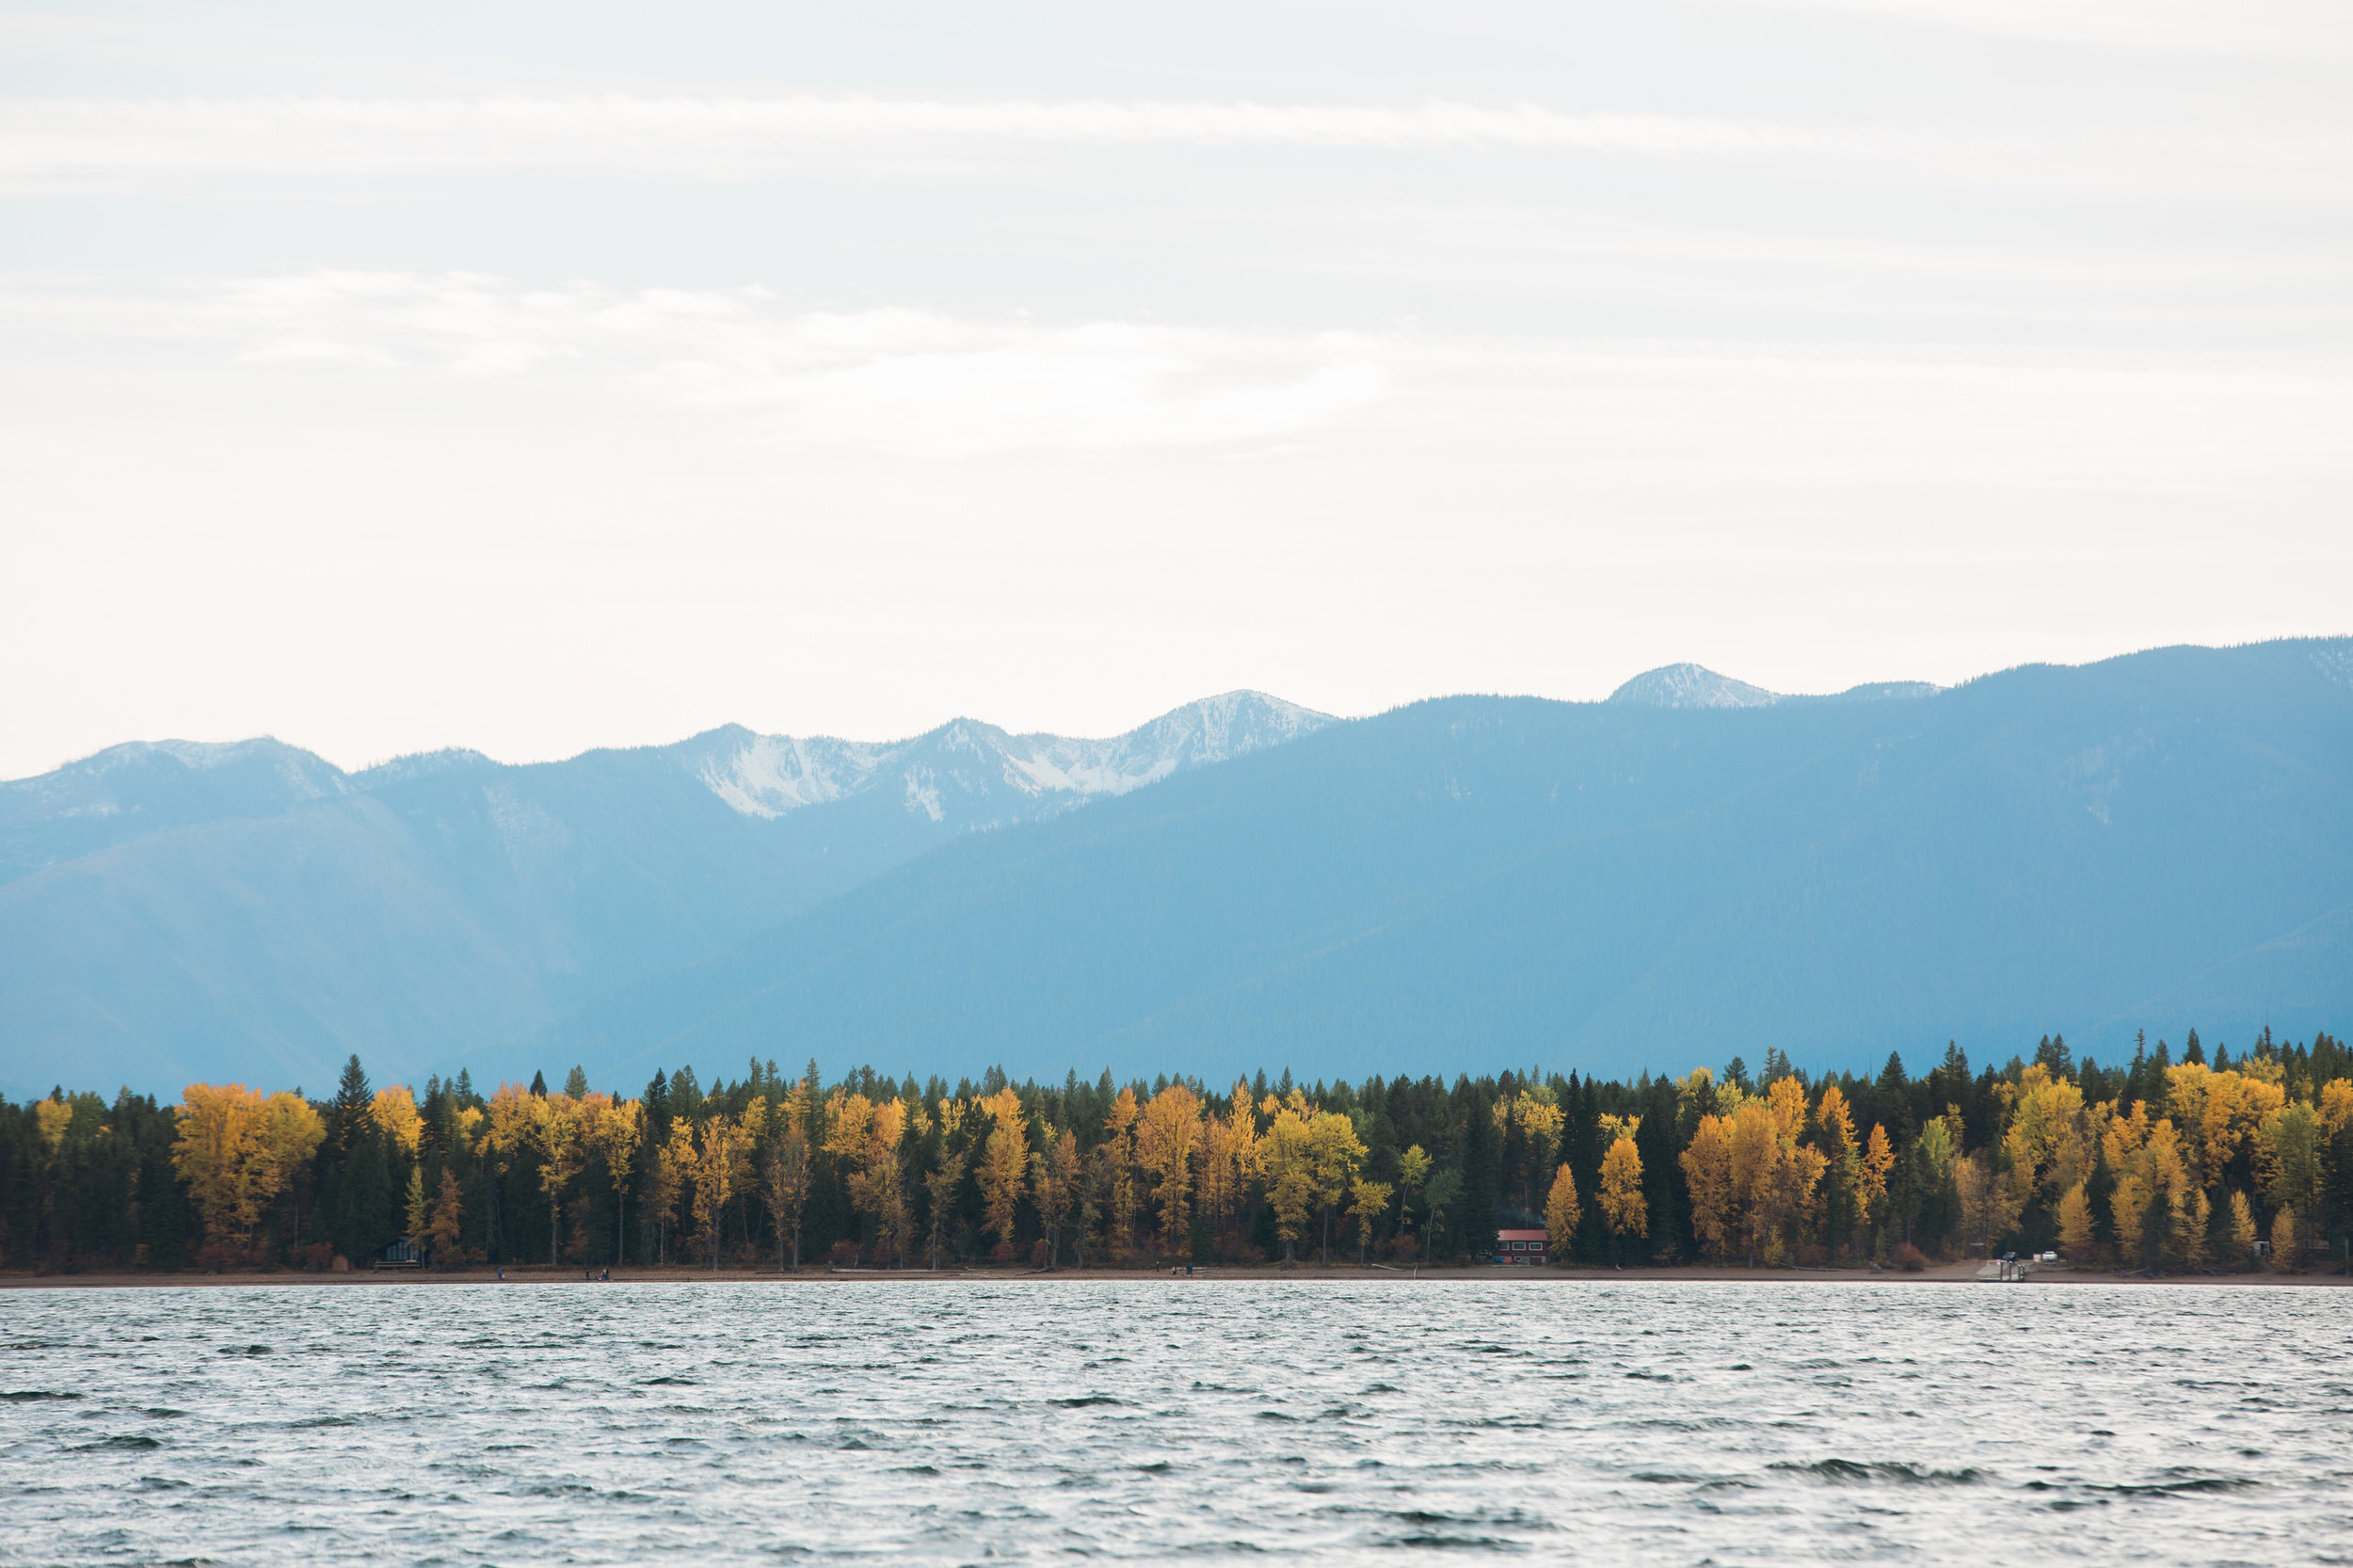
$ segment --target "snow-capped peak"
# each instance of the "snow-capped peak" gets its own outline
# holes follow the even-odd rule
[[[677,760],[732,808],[745,815],[771,819],[896,783],[908,811],[943,823],[952,811],[961,825],[982,825],[1047,814],[1102,796],[1123,794],[1187,768],[1225,760],[1287,742],[1333,721],[1328,716],[1257,692],[1238,691],[1187,704],[1123,735],[1099,740],[1042,734],[1018,735],[964,717],[905,741],[874,743],[762,734],[728,726],[671,748]]]
[[[1667,709],[1721,709],[1768,706],[1782,701],[1782,696],[1687,662],[1655,668],[1627,680],[1609,696],[1609,702]]]

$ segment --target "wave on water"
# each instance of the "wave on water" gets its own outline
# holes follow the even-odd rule
[[[2313,1369],[2353,1364],[2353,1320],[2330,1291],[1830,1289],[1792,1296],[1667,1282],[1413,1286],[1236,1281],[1179,1289],[1142,1281],[1012,1292],[878,1283],[813,1288],[774,1281],[702,1286],[19,1291],[7,1299],[15,1337],[0,1351],[0,1485],[13,1561],[212,1560],[266,1568],[392,1560],[622,1561],[660,1568],[793,1560],[934,1564],[1094,1557],[1359,1562],[1398,1551],[1789,1565],[1846,1557],[1931,1564],[1996,1553],[2003,1563],[2306,1562],[2343,1523],[2342,1464],[2289,1463],[2342,1426],[2343,1386]],[[2216,1325],[2227,1322],[2233,1380],[2213,1377]]]

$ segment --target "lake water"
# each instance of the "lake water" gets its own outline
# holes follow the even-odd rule
[[[0,1562],[602,1562],[1046,1559],[1387,1560],[1401,1547],[1652,1563],[1853,1561],[2346,1562],[2353,1545],[2353,1291],[2190,1287],[1151,1282],[431,1286],[0,1292]]]

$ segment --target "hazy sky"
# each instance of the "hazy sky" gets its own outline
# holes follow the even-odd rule
[[[1246,684],[1346,714],[1464,689],[1593,698],[1641,668],[1686,658],[1785,691],[2353,626],[2353,6],[2245,0],[1736,0],[1714,4],[1209,5],[106,5],[0,8],[0,769],[21,776],[126,738],[280,736],[347,765],[452,744],[519,760],[680,736],[720,723],[883,739],[967,713],[1016,728],[1109,734],[1191,697]]]

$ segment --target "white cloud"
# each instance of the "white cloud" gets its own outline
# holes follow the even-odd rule
[[[2092,44],[2117,48],[2312,61],[2353,56],[2353,11],[2336,0],[1763,0],[1767,4],[1837,10],[2054,42]]]
[[[1705,117],[1567,113],[1527,104],[1493,107],[1438,101],[1413,106],[1184,102],[917,101],[866,97],[664,98],[611,94],[592,97],[447,100],[48,98],[0,103],[0,177],[19,184],[100,175],[206,174],[395,175],[501,169],[575,170],[729,179],[881,144],[1061,143],[1209,148],[1289,147],[1370,151],[1516,149],[1550,152],[1611,152],[1657,156],[1826,152],[1887,138],[1883,134],[1827,131]]]
[[[1493,106],[1436,100],[1414,105],[1177,101],[926,100],[865,97],[689,98],[611,95],[418,100],[315,98],[182,99],[31,98],[0,101],[0,192],[183,186],[187,180],[242,178],[428,179],[497,173],[728,181],[824,168],[943,168],[1023,148],[1230,150],[1291,149],[1363,153],[1607,154],[1652,159],[1845,160],[1917,178],[2011,184],[2246,190],[2255,186],[2342,192],[2353,180],[2353,139],[2338,125],[2249,128],[2108,121],[2077,126],[1801,124],[1715,116],[1569,112],[1527,103]]]
[[[1384,396],[1394,350],[1366,337],[1336,333],[1259,333],[1109,322],[1064,326],[963,320],[903,307],[852,312],[790,312],[760,289],[619,291],[584,283],[537,288],[477,275],[325,273],[235,282],[174,306],[147,300],[114,317],[116,328],[213,341],[250,365],[487,377],[552,375],[614,378],[671,405],[733,413],[758,437],[936,459],[1011,451],[1101,452],[1259,441],[1302,434]],[[86,297],[63,302],[79,331],[103,330],[106,309]],[[49,316],[41,297],[18,296],[0,312],[26,326]]]
[[[1756,485],[1844,489],[1899,484],[2189,491],[2353,478],[2334,430],[2353,426],[2353,368],[2332,354],[1737,343],[1497,339],[1410,331],[1333,332],[961,317],[916,309],[798,311],[762,290],[618,289],[586,282],[539,286],[485,275],[323,272],[235,281],[167,299],[27,288],[0,293],[0,330],[29,353],[43,334],[83,350],[111,336],[136,357],[171,342],[258,376],[344,378],[511,386],[508,402],[542,405],[586,387],[609,403],[683,411],[754,445],[840,449],[949,462],[1009,454],[1120,454],[1316,440],[1340,451],[1417,446],[1466,468],[1495,462],[1640,493]]]

